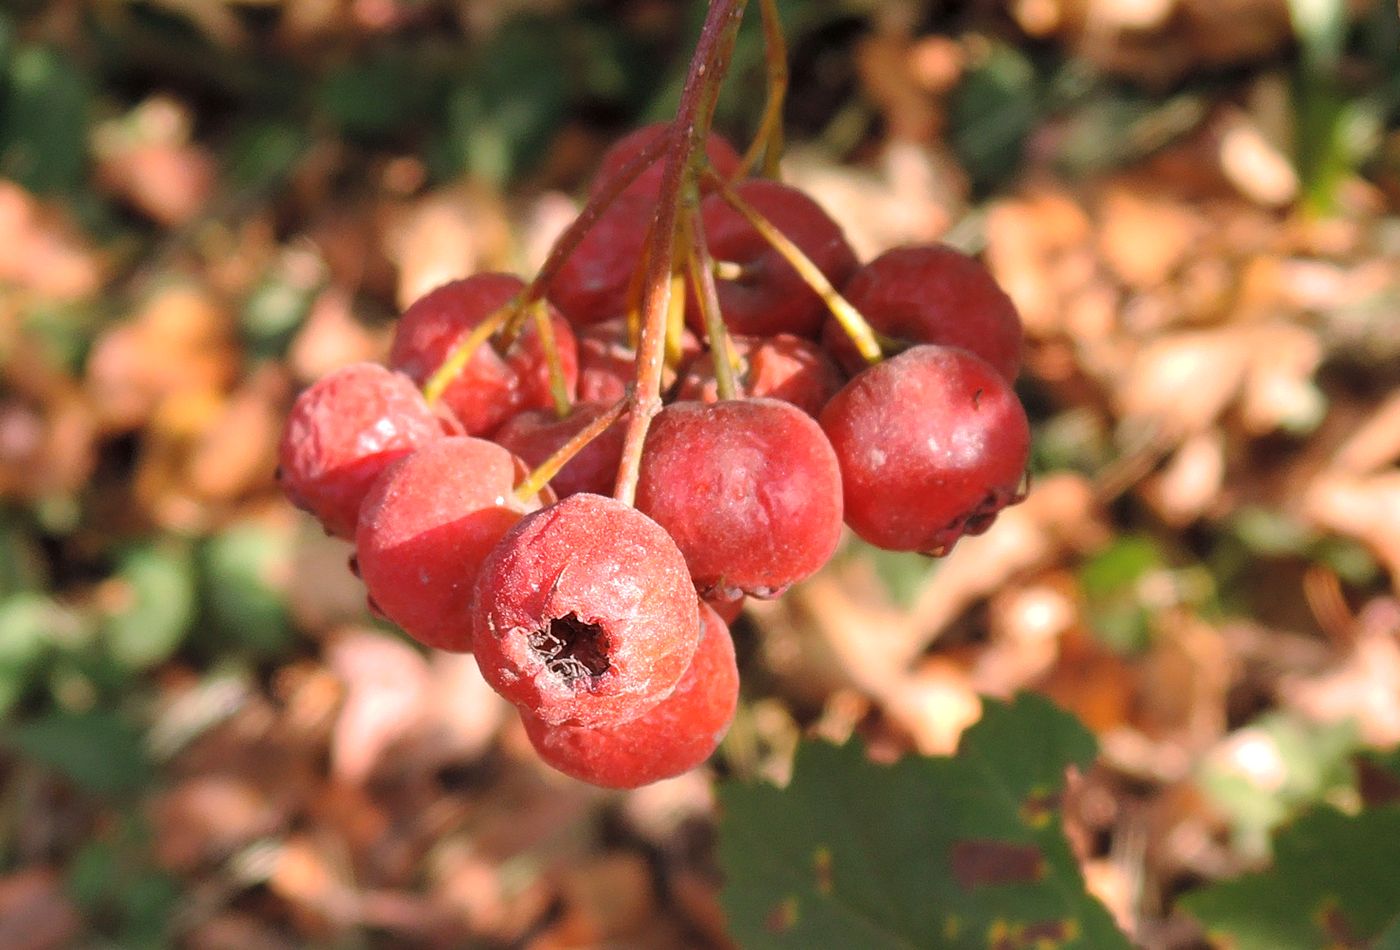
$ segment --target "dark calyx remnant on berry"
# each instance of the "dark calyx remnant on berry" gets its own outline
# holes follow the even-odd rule
[[[608,654],[608,638],[602,626],[584,621],[573,612],[562,617],[551,620],[546,628],[539,629],[529,635],[529,647],[539,655],[548,670],[563,678],[571,687],[587,677],[590,686],[610,669]]]

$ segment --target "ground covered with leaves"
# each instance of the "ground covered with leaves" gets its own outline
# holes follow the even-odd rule
[[[1035,428],[1029,498],[938,562],[848,542],[832,566],[779,601],[752,603],[734,629],[745,687],[736,724],[709,767],[632,793],[603,793],[549,771],[468,656],[423,651],[368,616],[343,543],[327,538],[279,496],[272,474],[283,416],[297,390],[338,365],[383,357],[396,312],[426,289],[472,271],[537,267],[609,141],[672,110],[703,5],[662,0],[138,0],[128,3],[19,0],[0,14],[0,947],[899,947],[1400,947],[1400,301],[1400,23],[1385,0],[994,0],[958,3],[781,1],[792,59],[785,175],[824,203],[865,259],[897,243],[942,240],[982,255],[1021,309],[1029,345],[1019,388]],[[754,23],[742,33],[716,125],[744,144],[762,107],[763,43]]]

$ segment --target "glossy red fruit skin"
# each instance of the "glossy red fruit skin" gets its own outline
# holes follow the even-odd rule
[[[827,354],[813,342],[787,333],[766,338],[737,336],[730,337],[739,359],[735,380],[742,396],[767,397],[791,403],[814,417],[846,382],[846,377]],[[714,372],[714,357],[712,349],[700,355],[689,364],[677,387],[676,399],[718,402],[718,387]]]
[[[581,328],[578,333],[579,372],[578,397],[579,401],[613,403],[624,397],[636,376],[636,355],[625,318],[617,318]],[[681,361],[693,360],[701,351],[699,340],[687,329],[682,329]],[[668,389],[675,382],[675,373],[668,367],[663,367],[662,390]]]
[[[638,128],[615,142],[604,155],[590,189],[590,194],[598,194],[626,165],[658,136],[670,130],[670,123],[661,122]],[[731,144],[721,136],[711,133],[706,140],[706,153],[712,168],[723,178],[731,178],[741,165],[741,158]],[[664,153],[645,169],[621,194],[645,197],[655,202],[659,197],[665,158]]]
[[[834,552],[840,538],[842,517],[840,472],[835,454],[815,420],[793,405],[773,399],[739,399],[710,404],[686,401],[669,404],[654,418],[645,443],[636,496],[636,505],[669,532],[683,553],[701,596],[728,599],[740,593],[769,598],[820,569]]]
[[[1000,508],[1017,500],[1029,453],[1029,427],[1024,410],[1007,381],[981,358],[959,348],[926,345],[914,347],[857,375],[824,409],[820,421],[840,461],[845,494],[845,521],[865,540],[884,549],[943,554],[964,534],[976,534],[988,528]]]
[[[842,289],[843,295],[880,334],[909,342],[961,347],[983,358],[1012,383],[1020,367],[1023,331],[1017,308],[981,262],[946,245],[930,244],[893,248],[856,271]],[[829,318],[823,332],[823,343],[849,373],[859,372],[866,365],[839,324]]]
[[[488,552],[521,517],[535,506],[520,502],[512,495],[517,460],[504,448],[480,439],[460,436],[443,438],[394,462],[378,476],[361,506],[355,539],[359,574],[375,607],[412,637],[430,647],[462,653],[471,649],[470,602],[476,576]]]
[[[409,378],[373,363],[357,363],[335,370],[299,394],[288,416],[279,448],[279,482],[291,502],[316,516],[329,534],[348,539],[353,538],[360,505],[376,476],[394,460],[442,437],[442,424]]]
[[[826,309],[824,303],[789,264],[745,219],[716,193],[702,200],[702,218],[709,251],[714,259],[742,265],[749,272],[737,280],[716,280],[721,312],[731,333],[764,337],[784,333],[815,339],[820,331]],[[840,227],[815,201],[796,188],[764,179],[743,180],[735,187],[738,194],[794,242],[805,253],[834,286],[840,287],[858,267],[858,260]],[[687,307],[687,318],[697,333],[703,333],[703,320],[697,304]]]
[[[612,404],[579,402],[575,404],[569,415],[561,420],[553,410],[530,410],[517,415],[498,430],[493,438],[495,442],[523,460],[532,468],[539,466],[573,437],[610,409]],[[623,449],[626,423],[625,415],[590,442],[549,482],[560,499],[582,492],[604,495],[612,492]]]
[[[390,365],[423,385],[475,326],[501,308],[524,288],[524,282],[513,274],[483,273],[442,285],[409,305],[398,322],[389,358]],[[523,331],[505,354],[499,353],[489,341],[481,345],[442,396],[468,435],[489,435],[509,417],[522,410],[552,406],[548,367],[537,330],[529,321]],[[563,375],[571,398],[577,383],[577,351],[572,329],[557,313],[550,314]]]
[[[694,592],[682,555],[664,529],[636,509],[606,496],[579,493],[523,518],[489,554],[479,573],[473,599],[473,647],[483,677],[500,695],[552,725],[567,723],[596,727],[628,721],[651,709],[674,689],[693,657],[700,630]]]
[[[558,271],[547,289],[548,299],[576,326],[580,327],[626,315],[629,287],[638,268],[642,265],[650,227],[656,212],[656,201],[643,195],[626,195],[618,198],[600,217]]]
[[[591,728],[567,725],[552,726],[523,710],[522,718],[530,741],[544,761],[561,772],[594,785],[618,789],[635,788],[684,773],[704,762],[715,750],[730,727],[737,705],[739,678],[732,640],[723,620],[703,601],[699,606],[701,634],[693,661],[672,693],[652,709],[633,720],[609,727]]]

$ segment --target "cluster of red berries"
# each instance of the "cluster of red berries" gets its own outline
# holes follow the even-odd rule
[[[981,533],[1019,493],[1030,445],[1027,418],[1011,386],[1020,359],[1021,327],[1014,307],[980,263],[945,246],[899,247],[861,266],[838,225],[805,193],[772,180],[732,179],[741,162],[730,144],[712,135],[706,151],[714,187],[701,189],[698,220],[729,345],[709,347],[693,268],[683,314],[671,329],[665,405],[650,423],[631,506],[610,497],[624,449],[624,403],[637,375],[636,307],[661,185],[661,165],[637,160],[666,133],[665,125],[645,128],[618,142],[605,158],[595,190],[611,185],[616,196],[544,287],[545,296],[512,334],[481,332],[526,291],[521,279],[482,273],[439,287],[408,307],[398,324],[387,368],[372,363],[344,367],[305,390],[296,401],[281,445],[281,479],[288,496],[357,548],[352,564],[366,585],[372,607],[429,647],[474,652],[486,680],[520,709],[530,739],[546,762],[573,776],[609,787],[632,787],[685,771],[711,755],[737,706],[738,678],[728,627],[746,596],[771,598],[822,568],[838,546],[843,521],[868,542],[893,550],[944,553],[961,535]],[[869,366],[816,288],[756,225],[755,214],[794,245],[866,320],[891,357]],[[609,413],[614,419],[538,492],[520,496],[526,474]],[[480,343],[444,383],[441,368],[472,339]],[[737,398],[719,399],[720,359],[728,363]],[[622,168],[636,176],[620,188]]]

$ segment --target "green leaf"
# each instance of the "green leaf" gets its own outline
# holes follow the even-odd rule
[[[984,58],[969,70],[953,95],[950,113],[950,132],[952,145],[977,186],[984,189],[1000,181],[1014,171],[1021,161],[1022,145],[1036,122],[1041,95],[1040,83],[1032,64],[1023,53],[1007,44],[993,45]]]
[[[122,558],[116,580],[124,586],[124,604],[104,619],[101,631],[109,654],[120,666],[130,669],[144,669],[164,661],[179,647],[192,622],[196,605],[195,574],[191,557],[183,547],[150,545],[129,550]]]
[[[202,571],[205,605],[215,626],[228,640],[261,655],[275,655],[286,647],[291,637],[291,623],[286,602],[287,582],[291,576],[295,539],[291,532],[248,522],[232,526],[207,541],[201,551],[200,563]]]
[[[1349,795],[1355,787],[1355,775],[1351,759],[1359,743],[1353,723],[1323,724],[1307,722],[1277,711],[1260,717],[1232,735],[1219,754],[1204,759],[1197,776],[1203,792],[1229,818],[1237,848],[1246,854],[1261,858],[1268,853],[1268,835],[1277,826],[1307,806],[1336,795]],[[1241,760],[1256,763],[1257,774],[1251,774],[1238,765]]]
[[[36,761],[62,772],[78,785],[96,794],[114,796],[138,789],[149,780],[150,770],[140,732],[112,712],[99,710],[80,714],[56,713],[19,725],[12,731],[10,741],[19,752]]]
[[[1203,922],[1209,935],[1236,950],[1303,950],[1326,946],[1368,946],[1390,928],[1393,936],[1400,900],[1400,875],[1395,874],[1395,845],[1400,839],[1400,806],[1391,805],[1350,816],[1329,808],[1314,810],[1280,832],[1275,842],[1275,862],[1269,870],[1198,890],[1182,899],[1184,907]]]
[[[1067,766],[1088,766],[1095,754],[1094,739],[1077,721],[1042,698],[1024,694],[1009,704],[986,700],[982,719],[967,732],[955,757],[910,757],[887,767],[870,763],[857,741],[840,747],[818,742],[800,744],[788,788],[730,782],[721,787],[720,855],[727,879],[722,899],[738,942],[745,947],[866,948],[1022,947],[1127,948],[1104,908],[1087,893],[1055,812]]]
[[[87,156],[87,126],[91,95],[88,77],[80,72],[73,58],[43,46],[21,47],[9,62],[5,79],[6,93],[0,103],[0,176],[12,178],[31,191],[42,193],[71,191],[81,184]]]

